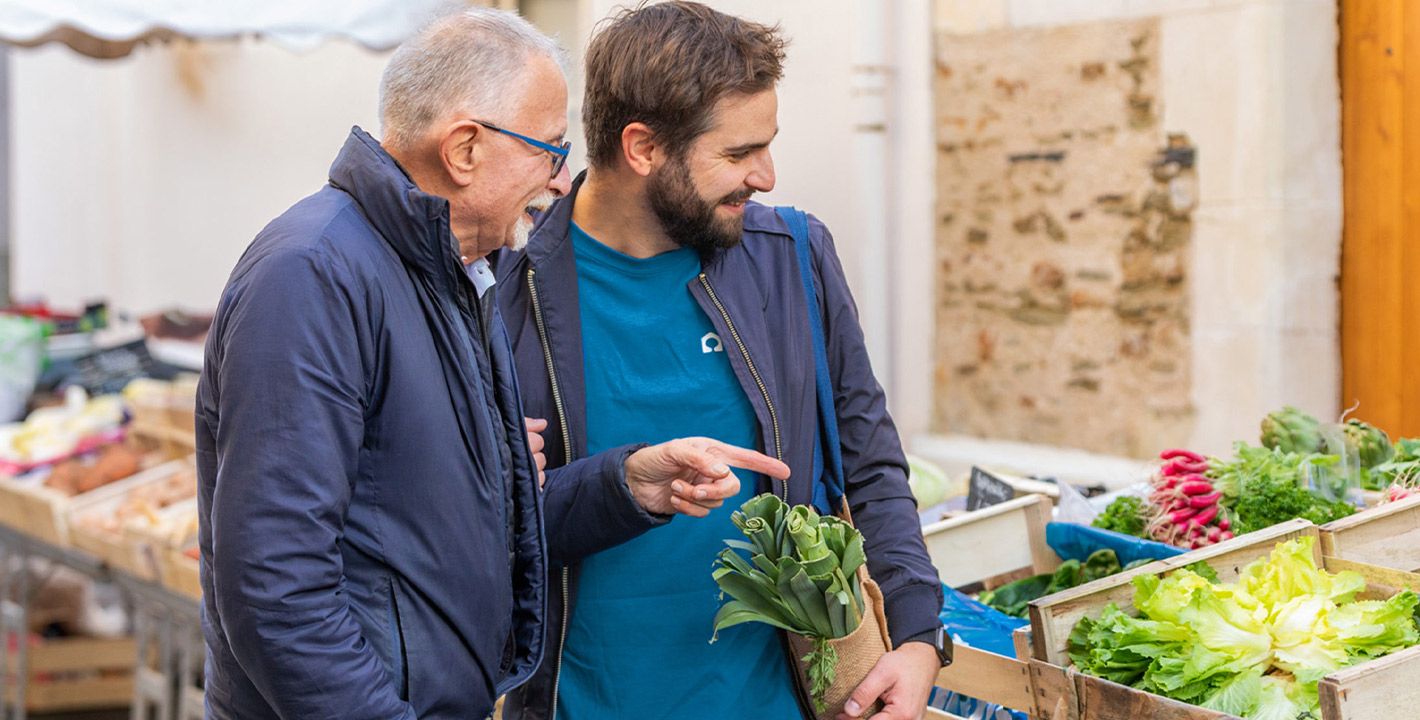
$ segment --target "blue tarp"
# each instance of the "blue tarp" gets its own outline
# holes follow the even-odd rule
[[[1064,560],[1074,559],[1083,562],[1095,551],[1106,548],[1114,550],[1122,567],[1140,559],[1157,560],[1184,554],[1186,550],[1155,541],[1143,539],[1107,530],[1071,523],[1049,522],[1046,529],[1046,539],[1049,546]]]

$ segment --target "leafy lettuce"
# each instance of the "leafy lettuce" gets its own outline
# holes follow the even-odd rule
[[[1185,567],[1165,577],[1135,577],[1133,604],[1140,614],[1132,617],[1111,603],[1098,618],[1080,620],[1069,638],[1069,656],[1081,671],[1154,693],[1254,720],[1299,720],[1319,717],[1317,681],[1335,670],[1420,643],[1416,617],[1420,597],[1407,589],[1385,601],[1355,600],[1366,584],[1363,577],[1353,572],[1329,573],[1315,566],[1313,538],[1307,537],[1278,545],[1269,556],[1244,567],[1236,583],[1219,583],[1216,576]]]

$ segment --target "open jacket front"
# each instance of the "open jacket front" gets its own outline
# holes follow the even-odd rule
[[[791,233],[772,208],[750,202],[745,208],[743,242],[710,258],[688,288],[723,340],[738,382],[752,405],[759,424],[759,450],[784,461],[792,469],[789,482],[771,481],[758,490],[775,493],[793,505],[813,502],[813,455],[818,439],[811,332]],[[886,408],[885,397],[872,372],[856,310],[826,226],[810,216],[810,241],[840,428],[848,500],[855,523],[865,536],[869,571],[882,588],[894,647],[909,639],[930,640],[942,603],[940,581],[925,549],[898,434]],[[500,302],[513,348],[525,411],[532,417],[549,418],[546,453],[550,468],[578,460],[587,453],[585,390],[576,267],[569,231],[572,208],[583,178],[578,178],[570,195],[558,201],[538,222],[525,254],[502,253],[497,268]],[[578,541],[578,533],[557,529],[548,536],[552,571],[549,616],[549,656],[531,682],[509,696],[508,717],[535,720],[552,717],[568,612],[575,609],[578,560],[608,545]],[[548,514],[580,526],[598,521],[580,508],[596,506],[582,485],[559,482],[551,473],[543,494]],[[645,529],[661,521],[647,516]]]

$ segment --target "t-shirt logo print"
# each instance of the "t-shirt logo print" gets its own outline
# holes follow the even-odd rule
[[[722,340],[719,335],[713,332],[708,332],[700,340],[701,349],[704,354],[715,352],[724,352],[724,345]]]

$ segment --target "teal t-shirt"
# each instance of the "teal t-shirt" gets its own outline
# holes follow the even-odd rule
[[[558,720],[652,719],[717,720],[733,717],[794,718],[800,716],[780,638],[771,627],[753,622],[728,629],[711,645],[713,618],[721,603],[711,572],[725,539],[740,537],[730,514],[754,494],[755,475],[740,471],[741,493],[701,520],[683,516],[623,544],[584,559],[560,670]],[[589,450],[593,453],[632,442],[656,443],[685,436],[704,436],[744,447],[756,447],[757,425],[753,410],[735,378],[726,353],[730,351],[686,287],[701,271],[696,252],[684,248],[643,259],[632,258],[602,244],[572,225],[577,270],[586,382]]]

